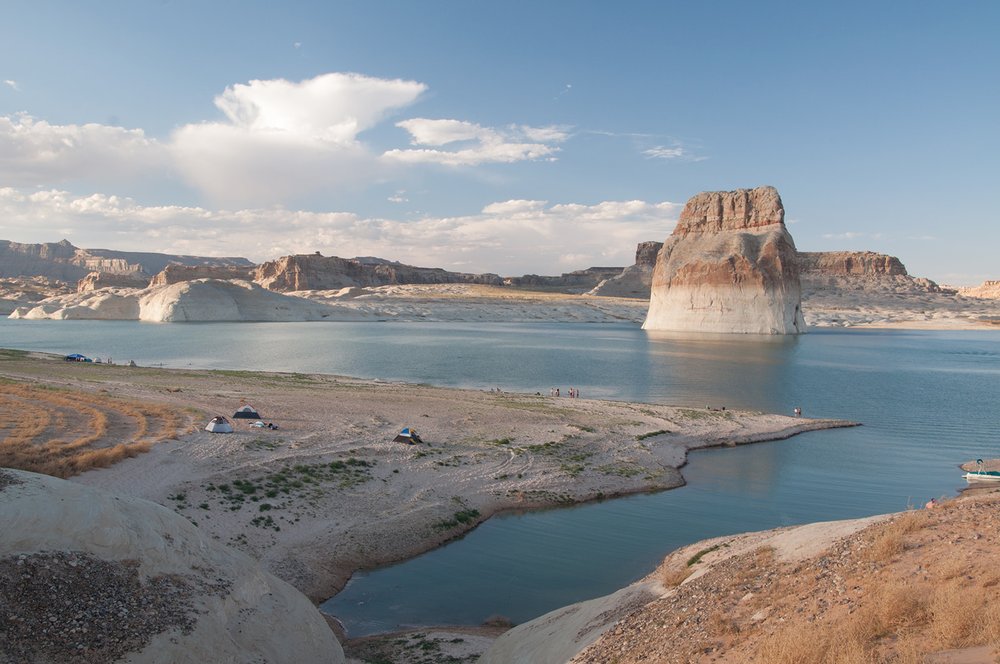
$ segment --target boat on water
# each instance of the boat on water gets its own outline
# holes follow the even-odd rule
[[[1000,471],[991,471],[985,470],[983,459],[976,459],[977,469],[974,471],[968,471],[962,476],[968,481],[993,481],[1000,482]]]

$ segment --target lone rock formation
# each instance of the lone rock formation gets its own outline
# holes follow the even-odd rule
[[[784,224],[784,211],[778,191],[770,186],[726,192],[705,192],[692,197],[687,203],[673,232],[659,252],[652,279],[650,303],[643,329],[754,334],[798,334],[806,331],[801,309],[801,290],[794,243]]]

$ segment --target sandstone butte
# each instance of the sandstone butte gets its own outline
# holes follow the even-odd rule
[[[776,188],[766,186],[725,192],[703,192],[688,200],[673,232],[660,249],[653,274],[649,308],[643,329],[754,334],[799,334],[806,330],[801,308],[801,289],[794,243],[784,224],[784,209]]]

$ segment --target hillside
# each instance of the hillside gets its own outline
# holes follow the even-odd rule
[[[652,575],[614,595],[560,609],[512,630],[500,638],[481,661],[485,664],[513,661],[558,662],[571,660],[574,664],[661,662],[757,662],[799,664],[846,662],[993,662],[1000,651],[1000,599],[994,590],[1000,582],[1000,492],[944,501],[936,507],[853,521],[814,524],[703,541],[673,552]]]

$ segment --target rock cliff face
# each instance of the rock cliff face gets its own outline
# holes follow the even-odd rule
[[[501,281],[499,275],[456,273],[437,268],[421,268],[373,258],[346,259],[315,254],[286,256],[260,265],[254,270],[252,280],[268,289],[282,292],[306,290],[333,290],[348,287],[360,286],[364,287],[403,284],[468,283],[499,285]]]
[[[611,278],[604,280],[587,294],[594,295],[616,297],[625,297],[645,299],[649,299],[653,273],[657,256],[664,243],[652,241],[639,243],[637,248],[635,264],[627,267],[619,274]]]
[[[518,277],[507,277],[502,280],[504,285],[529,289],[550,290],[566,293],[582,293],[590,291],[603,281],[621,274],[623,267],[591,267],[586,269],[562,274],[558,276],[543,276],[531,274]]]
[[[149,283],[149,277],[141,272],[118,273],[112,272],[90,272],[77,283],[77,292],[89,292],[106,288],[145,288]]]
[[[45,475],[0,469],[0,606],[17,607],[16,620],[5,622],[5,638],[0,644],[0,662],[126,661],[136,664],[179,662],[345,662],[342,649],[317,608],[296,589],[263,570],[256,561],[215,541],[173,511],[145,500],[120,496]]]
[[[643,329],[750,334],[798,334],[806,331],[801,309],[801,290],[794,243],[784,224],[784,210],[778,191],[771,186],[725,192],[709,192],[696,195],[688,201],[673,232],[659,252],[651,284],[650,306]]]

